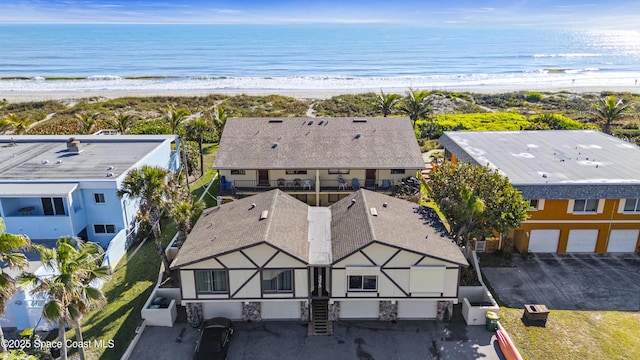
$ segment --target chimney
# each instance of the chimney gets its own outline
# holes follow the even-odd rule
[[[67,151],[70,153],[79,154],[80,152],[80,141],[77,139],[72,137],[72,138],[69,139],[66,144],[67,146]]]

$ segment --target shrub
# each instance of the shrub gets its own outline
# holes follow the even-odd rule
[[[541,101],[544,97],[544,95],[539,92],[526,92],[525,95],[525,99],[529,102],[537,102]]]
[[[435,118],[438,123],[444,130],[453,131],[465,130],[476,131],[490,131],[513,130],[520,130],[527,127],[530,123],[524,116],[515,113],[500,112],[496,113],[484,113],[436,115]],[[417,125],[420,126],[420,120]]]
[[[129,128],[126,134],[146,134],[155,135],[166,134],[170,134],[170,129],[167,123],[162,119],[156,119],[152,120],[143,120],[138,122]]]

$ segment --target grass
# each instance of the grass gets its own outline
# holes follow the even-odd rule
[[[640,313],[636,312],[612,311],[584,311],[552,310],[549,316],[546,327],[526,327],[521,320],[523,310],[502,307],[500,317],[500,322],[507,330],[524,359],[543,359],[547,360],[566,359],[640,359]]]
[[[156,283],[161,261],[156,251],[156,246],[154,240],[148,240],[130,261],[122,260],[119,264],[111,278],[104,286],[102,290],[107,298],[107,305],[91,312],[84,320],[83,332],[84,340],[89,341],[93,344],[94,340],[114,340],[115,347],[111,348],[91,347],[86,350],[88,359],[113,360],[120,359],[135,335],[135,330],[141,320],[141,309],[153,290]],[[162,241],[166,246],[177,232],[175,223],[170,222],[163,225]],[[72,330],[67,333],[69,339],[75,339]],[[135,250],[133,247],[128,254]]]

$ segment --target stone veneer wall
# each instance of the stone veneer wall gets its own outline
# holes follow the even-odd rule
[[[329,303],[329,307],[328,320],[331,321],[335,321],[339,320],[340,316],[340,302]]]
[[[388,321],[393,321],[397,320],[398,314],[397,307],[397,303],[393,303],[390,301],[379,301],[379,320]]]
[[[438,301],[437,308],[437,320],[441,320],[439,321],[446,320],[451,320],[451,318],[453,314],[453,302],[451,301]]]
[[[249,302],[247,303],[243,303],[242,317],[243,321],[261,321],[261,302]]]
[[[302,322],[308,322],[309,320],[309,314],[310,310],[309,303],[306,301],[301,301],[301,318]]]

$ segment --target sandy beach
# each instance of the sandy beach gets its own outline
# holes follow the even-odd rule
[[[300,99],[325,99],[344,94],[355,94],[371,92],[378,93],[381,89],[386,93],[395,93],[404,95],[409,88],[385,88],[367,89],[310,89],[306,90],[294,89],[261,89],[205,90],[173,90],[169,89],[160,91],[156,90],[126,91],[97,91],[86,92],[70,91],[42,92],[32,91],[28,92],[10,91],[0,91],[0,99],[13,103],[55,100],[61,100],[74,101],[82,99],[96,98],[111,99],[126,97],[177,96],[206,96],[212,94],[222,94],[231,96],[243,94],[258,96],[264,96],[273,94],[293,97]],[[591,86],[545,87],[523,84],[511,84],[513,85],[496,86],[444,87],[424,87],[420,89],[456,92],[465,92],[485,94],[494,94],[518,91],[529,91],[552,92],[567,91],[573,93],[599,93],[603,91],[640,93],[640,86],[617,86],[613,87]]]

